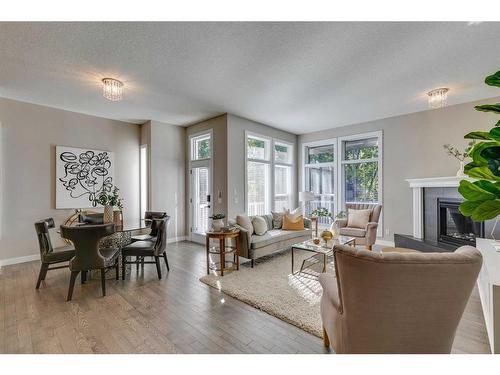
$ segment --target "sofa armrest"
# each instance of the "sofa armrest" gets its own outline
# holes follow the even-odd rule
[[[373,245],[376,241],[377,232],[378,224],[377,222],[370,222],[367,224],[366,231],[365,240],[366,245]]]
[[[342,228],[347,226],[347,224],[348,220],[346,219],[336,219],[335,222],[336,223],[338,228]]]
[[[326,273],[322,273],[319,277],[319,281],[323,289],[323,297],[328,299],[328,300],[334,307],[339,313],[342,313],[342,306],[341,301],[339,297],[337,281],[333,275]]]
[[[239,239],[239,255],[245,258],[248,258],[251,242],[251,234],[247,230],[235,223],[233,224],[229,224],[232,225],[240,230]]]

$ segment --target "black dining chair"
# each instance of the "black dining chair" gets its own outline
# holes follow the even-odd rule
[[[79,223],[86,224],[96,225],[97,224],[103,224],[104,222],[104,214],[102,213],[80,213],[78,217]]]
[[[166,252],[167,234],[167,230],[169,219],[168,215],[166,218],[160,219],[153,219],[153,222],[157,230],[156,242],[146,241],[136,241],[122,248],[122,280],[125,280],[125,270],[126,264],[138,264],[139,262],[142,264],[156,264],[158,278],[162,279],[160,257],[163,257],[168,271],[169,271],[169,265]],[[153,257],[155,261],[144,261],[144,257]],[[135,261],[128,261],[128,257],[133,257],[133,256],[137,257]]]
[[[115,268],[117,281],[119,277],[119,257],[120,249],[110,247],[100,248],[100,240],[115,233],[115,224],[109,223],[110,224],[90,225],[72,227],[66,226],[61,226],[61,237],[71,240],[75,247],[75,257],[70,261],[69,266],[71,273],[67,301],[72,300],[73,291],[76,278],[80,272],[85,273],[91,270],[100,270],[102,293],[104,297],[106,295],[105,276],[106,272],[111,268]]]
[[[50,267],[50,266],[70,261],[75,255],[75,249],[71,246],[66,246],[53,248],[50,237],[49,230],[55,227],[53,218],[48,218],[35,222],[35,228],[37,235],[39,245],[41,260],[41,267],[39,273],[36,289],[39,289],[41,283],[46,277],[48,271],[51,270],[65,268],[69,266],[67,265]]]
[[[161,219],[169,217],[166,212],[150,211],[146,211],[144,219],[145,219],[147,226],[150,222],[150,233],[148,234],[132,236],[132,242],[141,241],[149,241],[156,242],[157,231],[158,231],[156,223],[153,219]]]

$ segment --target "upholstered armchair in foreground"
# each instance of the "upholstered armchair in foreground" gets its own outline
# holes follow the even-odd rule
[[[378,204],[374,204],[346,203],[346,211],[353,210],[370,210],[368,221],[366,224],[361,225],[349,225],[349,221],[348,218],[344,219],[336,219],[337,226],[341,235],[356,237],[355,244],[358,245],[364,245],[368,250],[372,250],[372,245],[375,243],[377,235],[378,224],[382,208],[382,206]]]
[[[482,256],[478,250],[470,246],[463,246],[452,253],[380,253],[356,249],[349,246],[334,246],[334,260],[336,276],[325,273],[321,274],[319,279],[323,289],[321,304],[321,314],[323,325],[325,346],[331,346],[336,353],[450,353],[457,328],[481,268]]]

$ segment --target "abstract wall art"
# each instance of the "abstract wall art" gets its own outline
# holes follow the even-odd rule
[[[113,152],[62,146],[56,146],[56,209],[81,208],[90,208],[95,206],[94,198],[102,192],[111,192],[114,184],[114,167]]]

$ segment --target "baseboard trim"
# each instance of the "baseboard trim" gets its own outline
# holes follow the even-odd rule
[[[30,255],[21,257],[2,259],[0,261],[0,267],[5,266],[22,263],[29,262],[40,259],[40,254],[32,254],[34,255]]]
[[[40,254],[32,254],[34,255],[30,255],[21,257],[2,259],[0,259],[0,267],[17,264],[29,262],[37,260],[41,259],[40,258]],[[187,237],[185,236],[180,236],[168,239],[167,238],[167,243],[173,243],[177,242],[186,241]]]
[[[374,244],[378,245],[391,247],[395,247],[395,245],[394,241],[380,240],[376,240],[376,243]]]
[[[177,237],[172,238],[168,239],[167,238],[167,243],[173,243],[178,242],[185,241],[187,240],[187,236],[179,236]]]

